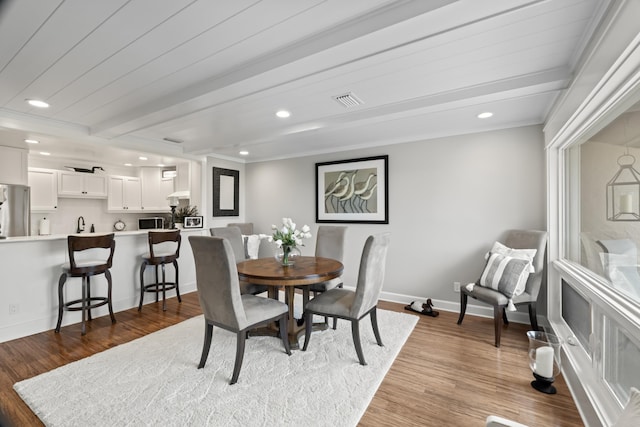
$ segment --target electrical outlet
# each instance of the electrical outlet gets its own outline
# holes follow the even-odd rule
[[[453,285],[454,292],[460,292],[460,282],[454,282]]]
[[[18,313],[19,311],[19,305],[17,304],[9,304],[9,313],[10,315],[14,315]]]

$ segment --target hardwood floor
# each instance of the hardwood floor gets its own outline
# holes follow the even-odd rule
[[[498,415],[531,426],[583,426],[580,417],[563,378],[556,379],[557,395],[546,395],[535,391],[530,385],[532,377],[528,364],[526,325],[512,323],[503,330],[501,349],[493,347],[493,320],[467,315],[461,327],[456,324],[457,313],[441,312],[439,317],[420,316],[419,322],[395,361],[361,420],[360,426],[483,426],[487,415]],[[196,292],[184,295],[181,305],[174,298],[167,300],[167,312],[162,312],[161,303],[146,305],[140,314],[136,309],[116,313],[117,323],[112,325],[108,317],[97,318],[87,325],[87,335],[81,337],[79,324],[63,327],[60,334],[50,331],[0,344],[0,409],[3,414],[1,426],[37,426],[42,424],[12,388],[14,383],[129,341],[201,314]],[[381,309],[405,312],[402,304],[380,302]],[[384,342],[384,329],[380,330]]]

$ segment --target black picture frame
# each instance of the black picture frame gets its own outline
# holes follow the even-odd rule
[[[239,216],[239,171],[229,169],[213,167],[213,217]]]
[[[203,228],[203,216],[187,216],[189,217],[184,217],[183,222],[183,228],[188,229],[199,228]]]
[[[378,156],[320,163],[316,163],[316,223],[356,223],[389,224],[388,187],[388,155]]]

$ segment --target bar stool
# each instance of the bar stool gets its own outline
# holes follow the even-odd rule
[[[92,321],[91,309],[107,304],[112,323],[116,322],[112,306],[112,280],[110,271],[115,247],[114,233],[106,235],[78,236],[68,236],[68,242],[69,262],[62,265],[63,271],[59,279],[58,289],[59,307],[57,324],[54,332],[59,334],[64,310],[71,311],[82,311],[81,335],[86,335],[86,320]],[[65,303],[63,296],[63,288],[68,277],[82,277],[82,297]],[[106,297],[91,296],[90,277],[103,273],[107,279],[108,289]],[[109,255],[106,259],[83,259],[82,254],[76,258],[77,253],[92,249],[104,249],[109,250]],[[91,255],[96,252],[92,250]]]
[[[148,231],[149,252],[142,256],[143,260],[140,270],[140,279],[141,289],[139,306],[138,310],[141,311],[145,292],[154,292],[156,295],[156,302],[158,302],[158,293],[162,292],[163,302],[163,311],[166,311],[166,290],[176,289],[178,301],[181,302],[181,298],[179,290],[179,273],[177,260],[179,253],[181,242],[180,229],[171,231]],[[155,283],[144,285],[144,273],[146,266],[155,266]],[[166,282],[165,271],[165,264],[174,264],[175,274],[175,282]],[[159,265],[162,269],[162,282],[159,281],[158,270]],[[175,242],[175,250],[172,248],[168,248],[169,242]],[[154,245],[161,245],[162,245],[154,249]]]

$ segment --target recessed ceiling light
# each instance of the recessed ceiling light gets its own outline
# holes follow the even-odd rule
[[[275,114],[280,118],[287,118],[291,115],[289,111],[284,110],[280,110]]]
[[[239,154],[245,156],[249,154],[249,152],[245,150],[241,151],[240,150]]]
[[[45,156],[49,156],[51,154],[48,152],[40,152],[40,154]]]
[[[27,99],[26,101],[32,106],[40,108],[48,108],[49,106],[49,104],[43,101],[35,99]]]
[[[129,167],[133,165],[130,163],[125,163],[124,166],[128,166]]]
[[[493,113],[489,112],[485,112],[478,114],[477,118],[483,119],[488,118],[493,116]]]
[[[25,139],[24,142],[31,144],[38,144],[39,142],[38,140],[30,139]]]
[[[147,157],[141,156],[140,155],[139,160],[144,160],[142,161],[147,160],[148,160]]]

